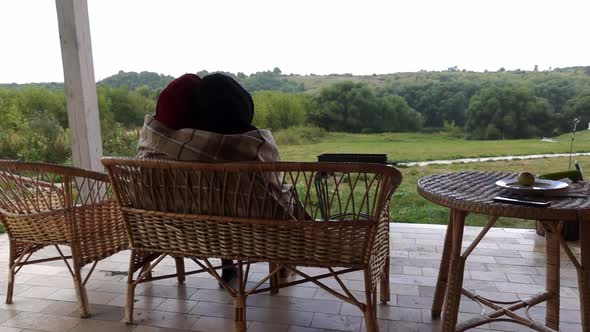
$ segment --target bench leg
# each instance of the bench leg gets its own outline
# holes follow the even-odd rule
[[[244,332],[247,330],[246,311],[246,287],[247,275],[244,274],[243,265],[243,261],[239,260],[238,259],[237,264],[238,271],[237,269],[238,288],[237,291],[233,296],[234,300],[234,309],[235,331],[240,332]],[[248,272],[248,268],[246,272]]]
[[[390,301],[390,282],[389,284],[390,278],[389,274],[390,270],[390,261],[389,252],[385,263],[383,274],[381,275],[380,282],[380,297],[381,303],[386,304]]]
[[[238,295],[234,300],[234,305],[235,331],[240,332],[245,332],[247,328],[246,314],[246,310],[245,297]]]
[[[76,262],[74,262],[74,281],[76,294],[80,305],[80,317],[85,318],[90,315],[89,308],[87,293],[84,285],[82,279],[81,272],[81,268],[77,266]]]
[[[80,263],[80,251],[79,246],[73,243],[71,246],[73,275],[73,279],[75,288],[76,295],[80,306],[80,318],[87,318],[90,314],[87,293],[85,287],[82,276],[82,266]],[[63,257],[62,253],[56,245],[56,248]],[[67,260],[64,259],[64,260],[67,265]]]
[[[185,271],[184,258],[182,257],[175,257],[176,269],[177,276],[178,282],[179,284],[183,284],[185,281]]]
[[[271,289],[270,293],[273,294],[278,294],[279,290],[279,284],[280,280],[279,278],[279,274],[278,272],[274,274],[273,274],[270,279],[270,285]],[[269,263],[269,274],[276,270],[278,266],[277,264],[273,263]]]
[[[134,298],[135,284],[133,279],[134,269],[134,258],[136,254],[135,250],[131,250],[129,267],[127,279],[126,305],[125,308],[125,321],[128,325],[133,323]],[[149,266],[149,263],[145,263],[142,270],[146,268],[146,265]]]
[[[10,239],[9,258],[9,266],[7,283],[6,304],[12,304],[13,293],[14,287],[15,277],[15,273],[16,265],[15,267],[16,253],[16,242]]]
[[[371,287],[369,272],[365,270],[365,290],[366,304],[365,309],[363,313],[366,330],[368,332],[378,332],[379,330],[376,315],[377,290],[376,287]]]

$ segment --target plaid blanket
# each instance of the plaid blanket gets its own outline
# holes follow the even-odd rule
[[[262,161],[272,162],[280,160],[278,147],[270,131],[266,130],[254,130],[243,134],[233,135],[224,135],[205,131],[186,128],[178,130],[170,129],[148,114],[145,118],[144,126],[139,139],[138,158],[149,158],[186,161],[217,162]]]
[[[170,129],[148,114],[145,119],[139,142],[139,158],[147,158],[184,161],[215,162],[260,161],[271,162],[280,160],[278,147],[270,131],[266,130],[254,130],[240,135],[225,135],[187,128],[178,130]],[[275,197],[269,202],[260,206],[266,206],[265,211],[248,211],[244,207],[240,207],[235,211],[218,211],[219,206],[201,206],[198,211],[208,210],[209,213],[247,217],[256,215],[260,217],[283,219],[298,219],[305,214],[292,186],[284,183],[282,173],[271,173],[266,180],[260,178],[260,185],[253,188],[258,197],[269,197],[265,191],[270,190],[270,197]],[[236,191],[246,197],[251,189],[248,181],[229,189],[234,194]],[[270,183],[270,188],[263,185],[263,183]],[[178,205],[179,202],[169,204],[171,206]]]

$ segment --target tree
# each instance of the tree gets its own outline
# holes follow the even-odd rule
[[[550,133],[551,123],[551,109],[549,103],[543,98],[535,97],[531,89],[522,86],[502,85],[495,85],[482,90],[471,98],[467,112],[466,130],[468,139],[513,139],[528,138],[543,135]]]
[[[306,116],[306,107],[309,97],[304,95],[296,94],[292,94],[274,91],[258,91],[253,96],[255,107],[254,125],[258,127],[271,129],[275,130],[287,128],[295,126],[300,126],[305,122]]]
[[[277,69],[280,73],[280,69],[276,68],[274,72],[270,71],[258,72],[247,77],[240,79],[240,83],[250,92],[252,93],[256,91],[267,90],[272,90],[286,92],[303,92],[303,85],[284,77],[276,73]]]
[[[566,129],[571,131],[572,122],[575,117],[580,120],[580,128],[585,128],[590,122],[590,92],[586,92],[577,96],[568,102],[565,107],[564,113],[565,117],[564,122],[570,126]]]
[[[373,91],[366,84],[347,81],[334,84],[321,90],[319,95],[315,99],[316,110],[310,116],[310,120],[316,125],[331,131],[364,132],[409,131],[419,129],[422,121],[420,115],[408,105],[401,96],[395,96],[377,97]]]
[[[577,94],[577,89],[574,82],[571,78],[564,76],[557,76],[548,78],[535,82],[534,93],[538,96],[547,99],[553,107],[555,112],[558,113],[562,112],[563,108],[567,102]]]
[[[416,111],[409,106],[403,97],[394,95],[390,95],[380,99],[381,103],[380,107],[381,115],[376,128],[378,132],[412,132],[419,131],[423,122],[422,116]]]
[[[174,77],[157,73],[144,71],[139,73],[135,72],[129,72],[119,71],[117,74],[106,78],[98,82],[98,85],[105,85],[117,88],[122,87],[126,87],[130,89],[134,89],[145,86],[153,90],[163,90],[174,78]]]
[[[479,88],[476,84],[458,77],[454,73],[447,76],[439,75],[436,80],[428,80],[408,82],[404,81],[402,82],[392,81],[379,92],[381,96],[396,94],[404,97],[410,107],[418,111],[423,116],[425,127],[431,127],[442,128],[444,121],[451,121],[460,126],[464,126],[465,116],[465,112],[467,108],[469,99]]]
[[[354,83],[350,81],[336,83],[321,90],[319,95],[315,99],[318,108],[317,113],[312,115],[312,121],[317,125],[330,131],[360,132],[364,129],[369,131],[374,125],[375,113],[378,107],[378,99],[366,84],[358,83]]]
[[[135,90],[130,90],[126,87],[118,88],[111,88],[105,87],[99,90],[99,110],[101,113],[101,119],[110,118],[126,127],[136,127],[142,125],[146,114],[150,114],[155,112],[155,103],[154,99],[145,98],[141,93]],[[103,107],[108,106],[108,109]]]
[[[273,73],[276,75],[281,75],[282,73],[282,71],[277,67],[276,66],[273,70]]]

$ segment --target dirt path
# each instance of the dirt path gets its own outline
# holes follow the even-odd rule
[[[535,159],[545,158],[568,157],[570,154],[565,153],[561,154],[547,154],[531,155],[509,156],[490,157],[472,158],[466,158],[450,160],[440,160],[426,161],[416,162],[398,163],[398,165],[403,166],[418,166],[439,165],[461,163],[488,162],[486,161],[518,160]],[[575,153],[571,156],[590,156],[590,152],[586,152],[582,153]]]

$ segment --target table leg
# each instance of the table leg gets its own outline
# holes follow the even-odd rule
[[[560,298],[560,245],[561,235],[559,231],[558,222],[550,221],[542,221],[545,232],[546,252],[546,290],[550,293],[550,297],[547,301],[546,308],[546,326],[555,330],[559,330]]]
[[[581,307],[582,325],[583,331],[588,332],[590,331],[590,220],[582,220],[579,222],[580,232],[580,246],[581,250],[580,267],[578,270],[579,291]]]
[[[440,316],[447,288],[448,277],[450,258],[452,247],[453,219],[454,210],[451,209],[449,215],[449,220],[445,237],[438,277],[434,294],[433,304],[431,310],[431,318],[439,318]]]
[[[442,332],[448,332],[455,331],[457,321],[462,290],[463,276],[464,278],[465,258],[461,257],[463,235],[465,220],[467,214],[466,212],[453,209],[451,213],[452,217],[452,247],[450,255],[450,263],[447,289],[445,298],[443,322],[442,323]]]

